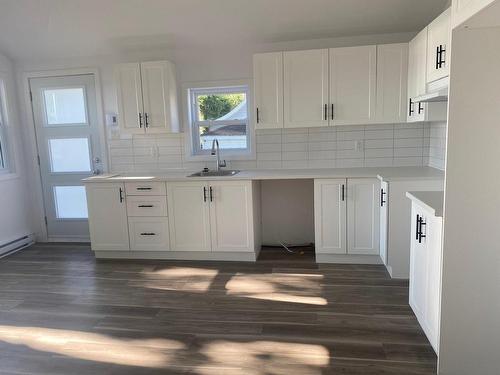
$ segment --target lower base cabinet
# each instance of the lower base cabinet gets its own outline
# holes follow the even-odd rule
[[[379,256],[379,204],[378,200],[380,188],[379,179],[363,178],[355,179],[318,179],[314,181],[315,241],[316,253],[320,254],[345,255],[370,255]]]
[[[255,212],[256,192],[257,182],[247,181],[210,181],[208,182],[176,182],[167,184],[167,192],[171,246],[172,251],[250,252],[255,252],[256,246],[256,219],[260,216]]]
[[[442,218],[436,216],[426,208],[413,202],[412,206],[411,223],[412,227],[411,238],[410,263],[409,303],[432,346],[437,354],[439,349],[440,302],[442,251]]]
[[[130,250],[126,203],[125,196],[125,185],[122,183],[93,183],[91,184],[86,184],[86,191],[89,219],[89,226],[92,250],[97,251],[126,251]]]

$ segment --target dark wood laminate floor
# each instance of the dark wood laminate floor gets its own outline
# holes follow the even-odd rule
[[[0,260],[0,374],[195,374],[204,375],[247,374],[251,375],[310,374],[372,375],[385,374],[435,374],[436,357],[408,305],[408,287],[405,281],[391,280],[383,267],[354,265],[316,265],[311,254],[287,254],[282,250],[264,249],[258,263],[126,261],[96,261],[86,245],[39,244]]]

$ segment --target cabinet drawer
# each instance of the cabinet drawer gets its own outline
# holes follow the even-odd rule
[[[126,195],[155,195],[157,196],[162,195],[166,195],[166,186],[164,182],[129,182],[125,184]]]
[[[169,239],[168,220],[166,217],[162,218],[140,217],[130,217],[128,221],[129,223],[130,247],[132,251],[168,251],[170,248]]]
[[[129,196],[127,199],[127,213],[129,217],[167,217],[167,203],[166,196]]]

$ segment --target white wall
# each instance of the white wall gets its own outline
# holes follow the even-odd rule
[[[8,126],[6,130],[6,138],[9,162],[12,172],[8,174],[0,174],[0,245],[10,242],[21,237],[32,233],[31,225],[28,213],[28,203],[30,199],[27,192],[25,174],[25,167],[22,149],[21,135],[14,76],[14,72],[12,64],[6,57],[0,54],[0,78],[5,79],[6,93]]]
[[[443,375],[498,375],[500,370],[500,242],[499,238],[500,210],[500,78],[499,70],[500,63],[500,27],[454,30],[450,87],[447,163],[445,190],[445,206],[440,345],[439,362],[439,373]],[[498,7],[496,22],[500,13],[500,1]]]

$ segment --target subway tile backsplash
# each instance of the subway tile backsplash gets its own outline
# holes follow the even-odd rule
[[[384,125],[345,126],[322,128],[256,130],[256,160],[228,160],[228,167],[240,169],[319,168],[409,166],[429,166],[444,169],[446,141],[446,123],[423,123]],[[186,160],[183,134],[167,135],[135,136],[130,139],[113,139],[109,141],[111,172],[155,172],[181,170],[198,170],[213,163],[209,161],[197,162]]]

